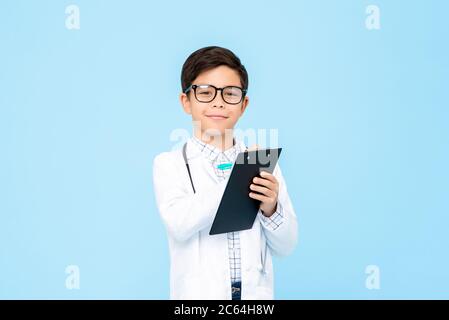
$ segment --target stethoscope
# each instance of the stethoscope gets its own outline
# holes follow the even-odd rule
[[[183,147],[182,153],[187,170],[190,180],[192,188],[194,193],[196,193],[190,169],[187,158],[186,151],[187,143],[185,143]],[[267,272],[265,266],[266,258],[268,249],[267,246],[267,241],[265,241],[265,249],[263,255],[261,251],[262,266],[259,269],[262,273],[267,274]]]

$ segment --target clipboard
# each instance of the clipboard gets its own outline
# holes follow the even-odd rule
[[[259,175],[261,171],[267,171],[272,174],[282,150],[282,148],[274,148],[272,149],[261,149],[239,153],[233,167],[223,195],[213,222],[209,234],[210,235],[220,234],[229,232],[246,230],[252,228],[260,206],[260,201],[249,197],[249,192],[254,192],[250,188],[253,178]]]

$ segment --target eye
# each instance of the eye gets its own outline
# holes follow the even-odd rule
[[[241,95],[241,91],[237,88],[230,88],[226,89],[224,93],[225,93],[226,96],[232,96],[236,97]]]

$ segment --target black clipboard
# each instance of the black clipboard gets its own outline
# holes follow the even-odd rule
[[[249,197],[250,186],[254,177],[259,176],[261,171],[273,172],[281,152],[283,148],[276,148],[272,149],[262,149],[251,151],[247,151],[239,153],[233,167],[209,234],[210,235],[220,234],[230,232],[251,229],[253,225],[259,209],[260,201]]]

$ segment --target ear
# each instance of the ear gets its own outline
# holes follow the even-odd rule
[[[185,113],[190,114],[192,114],[191,109],[190,99],[189,98],[186,93],[181,93],[180,96],[180,101]]]
[[[246,95],[242,103],[241,110],[241,115],[243,115],[244,111],[245,111],[247,106],[248,106],[249,102],[249,99]]]

